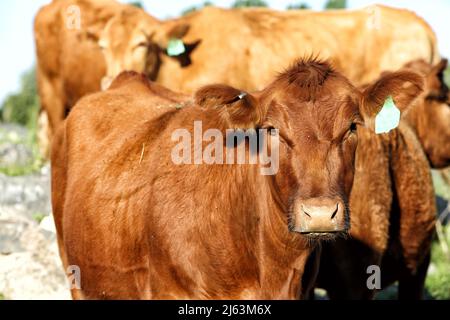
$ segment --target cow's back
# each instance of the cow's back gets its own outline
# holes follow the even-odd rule
[[[287,64],[300,56],[315,56],[332,59],[336,68],[344,73],[353,83],[362,84],[375,80],[382,71],[400,69],[406,62],[419,58],[434,62],[439,56],[434,33],[423,19],[406,10],[376,5],[358,10],[333,10],[322,12],[303,10],[278,11],[264,8],[253,8],[229,10],[212,7],[208,7],[180,19],[179,22],[190,24],[190,29],[183,41],[190,44],[201,38],[201,44],[191,53],[192,65],[181,68],[176,60],[169,57],[162,57],[162,66],[156,81],[172,89],[190,92],[201,86],[211,82],[224,83],[249,90],[261,89],[279,72],[283,71]]]
[[[432,29],[426,21],[413,12],[405,9],[398,9],[379,5],[371,6],[366,9],[370,16],[366,23],[367,40],[370,39],[365,52],[365,64],[370,74],[361,74],[360,79],[365,83],[372,81],[382,72],[387,71],[394,71],[403,67],[405,63],[418,59],[423,59],[429,63],[434,64],[440,61],[440,56],[436,36]]]

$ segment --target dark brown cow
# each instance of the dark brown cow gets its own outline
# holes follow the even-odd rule
[[[425,88],[405,114],[400,127],[387,135],[377,136],[369,132],[360,139],[357,150],[357,168],[350,200],[352,216],[351,239],[324,245],[322,260],[318,280],[319,286],[326,288],[331,299],[368,299],[374,296],[375,291],[367,287],[367,268],[372,265],[380,266],[382,288],[399,280],[399,299],[422,299],[425,279],[430,258],[431,240],[434,234],[434,225],[436,216],[435,199],[429,166],[440,167],[449,165],[450,109],[447,100],[448,89],[443,80],[442,73],[448,63],[444,59],[436,67],[419,60],[406,65],[404,70],[414,70],[425,76]]]
[[[58,146],[52,149],[52,201],[62,259],[65,265],[78,265],[81,271],[81,289],[72,290],[74,298],[137,298],[148,299],[177,298],[292,299],[301,297],[301,280],[307,258],[318,243],[314,240],[338,236],[348,228],[347,198],[353,181],[354,155],[357,143],[356,126],[362,123],[371,129],[374,115],[379,111],[386,96],[392,95],[401,109],[406,108],[421,89],[422,78],[412,72],[400,72],[387,75],[361,93],[326,62],[300,60],[263,90],[252,94],[224,85],[210,85],[197,91],[193,100],[169,91],[134,73],[123,73],[114,81],[109,90],[85,97],[75,106],[55,141]],[[204,148],[206,143],[188,142],[194,149],[194,164],[174,164],[173,153],[178,141],[173,141],[175,131],[196,138],[196,121],[201,121],[202,129],[228,136],[226,128],[249,129],[259,128],[268,133],[269,154],[278,154],[279,170],[273,175],[261,175],[262,164],[198,164],[195,153]],[[245,139],[224,145],[220,143],[214,154],[225,153],[239,148]],[[219,136],[214,142],[225,142]],[[259,148],[252,152],[263,153]]]

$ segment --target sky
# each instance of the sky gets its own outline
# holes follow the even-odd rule
[[[20,83],[20,75],[35,63],[35,54],[33,34],[33,18],[40,7],[50,2],[50,0],[0,0],[0,7],[0,95],[0,104],[9,93],[18,90]],[[347,0],[348,8],[355,9],[364,7],[368,5],[378,3],[412,10],[421,16],[430,24],[437,35],[439,48],[443,56],[450,57],[450,0],[375,0]],[[145,10],[151,14],[161,19],[177,16],[185,8],[203,3],[205,0],[142,0]],[[292,3],[305,2],[314,10],[321,10],[327,0],[266,0],[270,7],[282,10]],[[223,7],[229,7],[235,0],[210,0],[213,4]],[[122,0],[119,2],[130,2],[127,0]]]

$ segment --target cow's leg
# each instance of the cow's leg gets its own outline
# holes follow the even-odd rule
[[[65,127],[63,124],[55,134],[55,138],[53,139],[51,156],[52,168],[51,172],[52,198],[52,210],[56,229],[57,243],[65,275],[69,275],[69,264],[65,248],[63,233],[63,211],[65,203],[66,178],[67,176],[66,156],[65,141]],[[72,299],[81,299],[80,290],[71,289]]]
[[[430,261],[431,254],[429,252],[419,266],[416,273],[413,274],[410,269],[405,266],[401,269],[403,269],[400,274],[398,294],[398,298],[402,300],[418,300],[423,299],[424,288],[425,280],[428,268]]]

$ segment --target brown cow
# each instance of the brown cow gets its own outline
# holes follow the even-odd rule
[[[83,95],[100,90],[100,82],[106,71],[104,59],[101,51],[97,44],[100,31],[104,28],[106,22],[125,6],[111,0],[60,0],[54,1],[40,9],[35,18],[34,25],[37,61],[37,81],[41,105],[40,122],[39,126],[42,131],[39,139],[41,152],[45,156],[48,152],[48,141],[56,128],[66,117],[70,109]]]
[[[409,109],[405,115],[405,119],[415,131],[433,168],[444,168],[450,165],[450,96],[449,89],[444,80],[444,72],[447,67],[447,59],[442,59],[439,63],[434,66],[422,60],[419,60],[408,63],[405,68],[413,70],[423,75],[426,79],[424,92],[415,107]]]
[[[201,299],[214,298],[292,299],[300,297],[302,277],[306,259],[317,244],[316,239],[331,238],[345,231],[348,226],[347,198],[352,184],[357,123],[369,127],[387,95],[392,95],[400,108],[405,109],[421,89],[422,78],[411,72],[400,72],[387,75],[361,93],[327,63],[313,60],[300,60],[263,90],[252,94],[224,85],[210,85],[197,91],[193,100],[171,92],[133,73],[122,73],[107,91],[84,97],[73,109],[55,141],[58,147],[52,148],[52,201],[62,260],[66,266],[77,265],[81,271],[81,289],[72,289],[74,298],[196,298]],[[173,133],[182,132],[189,137],[196,136],[196,121],[201,121],[202,129],[220,134],[214,143],[223,142],[226,128],[248,129],[260,128],[270,136],[269,154],[278,154],[279,169],[275,175],[261,175],[262,164],[194,164],[174,164],[173,151],[177,145]],[[245,139],[216,147],[214,154],[234,152],[242,143],[247,150]],[[188,140],[195,153],[203,150],[204,144]],[[259,148],[252,152],[261,153]]]
[[[317,54],[323,58],[332,58],[335,66],[357,85],[374,81],[382,71],[397,70],[410,61],[421,58],[430,63],[436,63],[439,59],[435,34],[426,22],[411,11],[376,5],[359,10],[332,10],[321,12],[301,10],[278,11],[265,8],[227,9],[208,7],[178,19],[160,21],[139,10],[131,8],[108,22],[99,43],[103,49],[107,63],[107,76],[110,80],[123,70],[131,70],[146,73],[149,78],[173,90],[192,93],[201,86],[213,82],[222,83],[248,90],[259,90],[265,87],[286,64],[297,57]],[[170,37],[184,41],[185,51],[177,55],[169,56],[167,51]]]
[[[378,137],[368,132],[367,139],[360,139],[357,150],[357,168],[350,201],[352,216],[351,239],[324,246],[318,281],[319,286],[326,288],[331,299],[357,299],[372,298],[375,291],[368,288],[366,282],[370,274],[366,272],[369,266],[376,265],[381,267],[381,287],[383,288],[399,280],[399,299],[422,299],[425,279],[430,257],[430,243],[434,233],[435,211],[436,213],[434,193],[429,166],[441,167],[449,165],[450,109],[447,101],[448,89],[443,80],[442,74],[448,61],[444,60],[434,66],[420,60],[406,64],[405,70],[413,70],[425,76],[425,89],[407,111],[399,128],[388,135]]]

